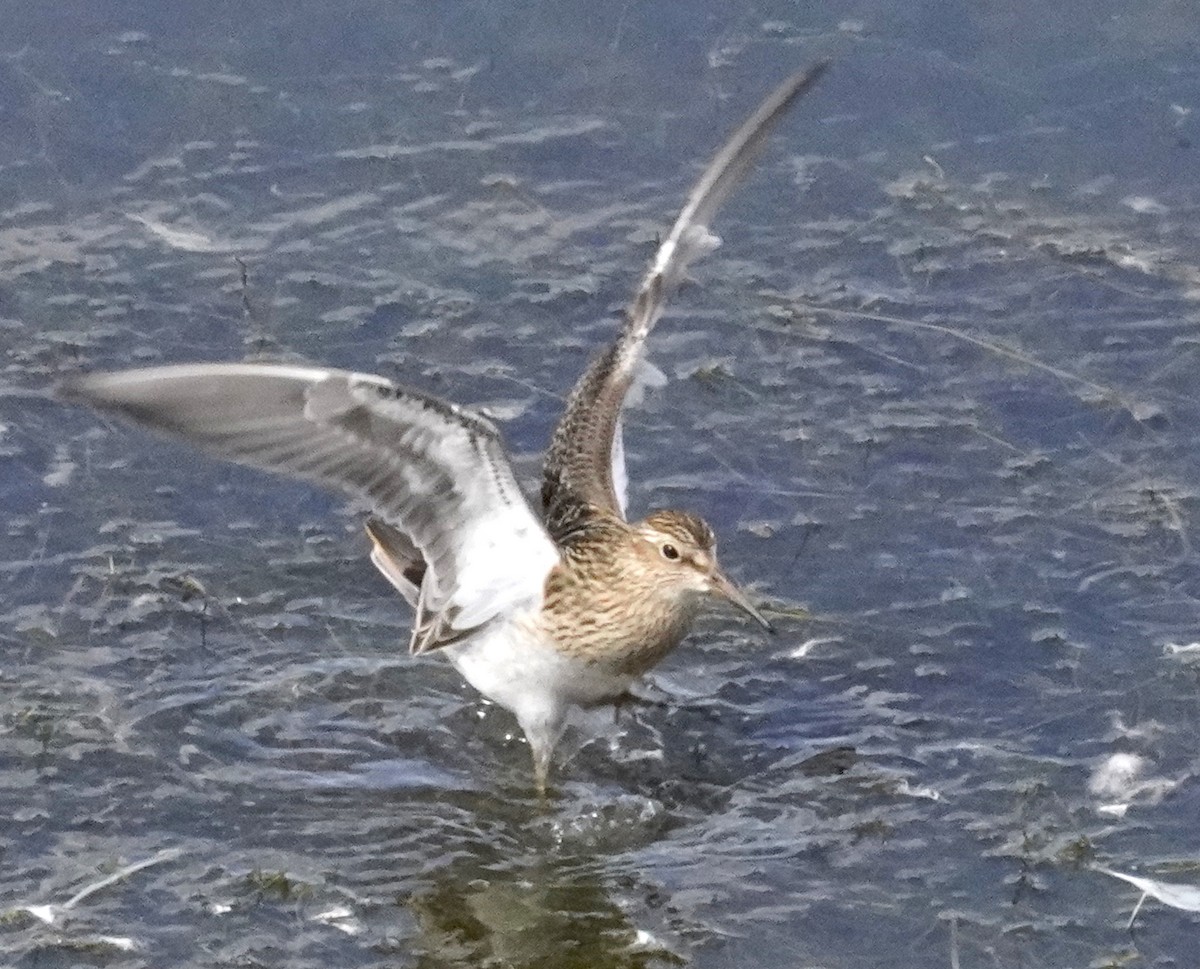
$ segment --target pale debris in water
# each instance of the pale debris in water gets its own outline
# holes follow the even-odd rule
[[[820,646],[841,643],[840,639],[836,637],[817,637],[806,640],[788,653],[789,658],[798,659],[806,658],[810,652]]]
[[[325,911],[317,914],[312,917],[314,921],[326,924],[348,935],[359,935],[363,930],[363,926],[354,916],[352,910],[344,906],[334,906]]]
[[[1123,204],[1139,214],[1165,214],[1169,212],[1169,208],[1156,200],[1147,196],[1129,196],[1122,200]]]
[[[200,253],[229,251],[229,246],[215,241],[208,236],[194,231],[176,229],[156,220],[126,212],[126,218],[141,225],[151,233],[172,248],[184,251]]]
[[[1128,753],[1118,753],[1112,755],[1097,765],[1088,782],[1088,789],[1093,795],[1110,797],[1124,795],[1128,793],[1135,780],[1143,771],[1146,763],[1145,759],[1137,755]]]
[[[1096,765],[1088,782],[1088,789],[1091,794],[1105,801],[1096,807],[1097,812],[1112,817],[1123,817],[1134,800],[1140,798],[1150,804],[1157,803],[1164,795],[1177,786],[1177,782],[1164,778],[1141,779],[1149,761],[1139,755],[1121,752],[1111,755]]]
[[[668,944],[653,933],[645,929],[637,928],[634,932],[630,948],[633,952],[655,954],[665,959],[675,962],[683,963],[685,961]]]
[[[76,463],[70,459],[69,450],[66,445],[56,445],[55,454],[50,469],[43,477],[43,484],[48,487],[61,487],[67,485],[77,467]]]
[[[1187,911],[1200,912],[1200,888],[1194,886],[1160,881],[1118,872],[1098,865],[1096,870],[1115,878],[1129,883],[1143,892],[1132,912],[1127,927],[1131,928],[1142,905],[1147,897],[1151,896],[1168,906]]]
[[[894,789],[896,794],[934,801],[938,801],[942,798],[940,792],[930,787],[912,785],[907,779],[901,778]]]
[[[86,886],[61,904],[50,903],[41,905],[17,906],[14,911],[25,912],[47,924],[53,924],[84,900],[99,891],[123,880],[132,874],[166,861],[172,860],[181,854],[180,849],[166,849],[151,857],[126,866],[101,879]]]
[[[135,942],[129,937],[102,936],[96,937],[99,942],[125,952],[133,951],[136,947]]]

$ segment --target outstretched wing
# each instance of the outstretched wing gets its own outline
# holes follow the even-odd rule
[[[540,602],[546,575],[559,558],[556,548],[519,490],[496,428],[481,416],[374,376],[324,368],[263,364],[206,364],[173,366],[82,376],[62,383],[59,395],[121,416],[235,462],[287,474],[367,498],[390,528],[374,530],[376,564],[393,583],[406,575],[421,579],[412,650],[418,653],[445,644],[510,609]]]
[[[829,65],[824,61],[787,79],[770,94],[715,155],[692,190],[678,218],[659,249],[628,310],[619,338],[589,366],[571,393],[565,411],[556,428],[543,473],[542,498],[550,534],[560,538],[594,508],[624,516],[624,465],[620,412],[641,368],[646,338],[663,311],[666,302],[693,261],[718,246],[720,240],[709,232],[709,225],[716,212],[750,167],[778,122],[791,105],[818,80]]]

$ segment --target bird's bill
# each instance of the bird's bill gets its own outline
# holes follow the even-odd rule
[[[712,573],[712,593],[725,599],[744,612],[752,618],[768,632],[774,633],[774,629],[768,621],[751,602],[744,592],[740,589],[726,576],[721,571],[717,570]]]

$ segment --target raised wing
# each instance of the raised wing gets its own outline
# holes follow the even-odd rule
[[[719,246],[719,239],[709,232],[710,220],[753,163],[780,118],[801,95],[811,88],[828,67],[826,60],[787,79],[770,94],[715,155],[692,190],[678,218],[659,249],[628,310],[619,338],[590,365],[571,392],[565,411],[556,428],[543,473],[542,498],[550,534],[560,539],[594,508],[624,516],[624,465],[620,412],[643,363],[645,340],[692,261]]]
[[[402,591],[406,577],[419,579],[418,611],[411,648],[416,653],[436,648],[512,609],[540,603],[546,574],[558,560],[557,549],[521,494],[495,427],[481,416],[374,376],[324,368],[263,364],[177,365],[72,378],[59,386],[59,396],[120,415],[234,462],[291,475],[369,499],[388,527],[373,529],[376,565]]]

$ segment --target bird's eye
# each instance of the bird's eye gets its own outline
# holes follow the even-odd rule
[[[674,561],[679,559],[680,555],[679,550],[672,544],[668,543],[661,546],[661,552],[665,559]]]

